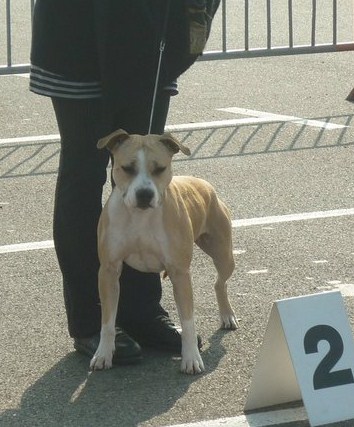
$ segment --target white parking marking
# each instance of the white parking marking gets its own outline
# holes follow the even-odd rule
[[[235,107],[228,108],[217,109],[221,111],[243,115],[248,116],[255,117],[254,121],[261,123],[263,119],[265,123],[266,122],[291,122],[300,125],[304,125],[314,127],[323,128],[327,130],[331,130],[343,128],[348,127],[348,126],[331,123],[326,121],[318,120],[305,119],[293,116],[284,115],[271,113],[248,109]],[[239,119],[242,120],[250,120],[250,123],[252,119],[247,118],[245,119]]]
[[[332,130],[345,128],[349,126],[332,123],[326,121],[320,120],[305,119],[293,116],[283,115],[236,107],[218,109],[218,111],[222,111],[247,116],[251,116],[237,119],[221,120],[206,122],[171,125],[167,125],[165,129],[168,132],[185,132],[199,130],[233,127],[241,125],[249,125],[282,122],[290,122],[298,125],[322,128],[326,130]],[[6,138],[0,139],[0,145],[23,143],[50,142],[61,140],[59,134],[52,134],[50,135],[43,135],[23,137]]]
[[[320,211],[303,213],[286,215],[254,218],[234,220],[232,222],[232,227],[234,228],[255,226],[259,225],[298,221],[320,219],[354,215],[354,207],[349,209],[343,209],[324,211]],[[47,241],[31,242],[0,246],[0,254],[25,251],[43,249],[48,249],[54,247],[52,240],[45,240]]]
[[[253,270],[247,271],[247,274],[255,275],[258,274],[263,274],[268,273],[268,269],[259,269],[257,270]]]
[[[46,240],[48,241],[43,241],[33,242],[23,243],[8,245],[0,246],[0,254],[19,252],[34,250],[45,249],[50,249],[54,247],[54,243],[53,240]]]
[[[354,215],[354,208],[347,209],[341,209],[325,211],[306,212],[304,213],[292,214],[277,216],[273,216],[254,218],[235,220],[232,221],[232,225],[234,228],[241,227],[245,227],[259,225],[272,224],[285,222],[289,222],[309,220],[329,218],[335,217],[346,216],[350,216]]]
[[[59,134],[51,134],[47,135],[42,135],[23,137],[6,138],[0,139],[0,145],[14,144],[31,143],[43,142],[45,143],[58,141],[59,143],[60,138]]]
[[[339,290],[342,294],[344,296],[349,297],[353,297],[354,295],[354,284],[348,284],[344,283],[342,284],[336,285],[335,288]]]
[[[307,420],[307,415],[304,407],[296,408],[273,411],[244,415],[230,418],[223,418],[215,420],[195,422],[196,423],[181,424],[168,426],[171,427],[258,427],[282,425],[286,423],[294,422],[298,423]]]

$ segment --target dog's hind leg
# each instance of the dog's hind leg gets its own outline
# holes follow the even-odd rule
[[[214,286],[221,320],[221,327],[224,329],[238,329],[238,323],[232,307],[229,301],[227,289],[227,281],[231,276],[234,270],[235,266],[232,249],[231,228],[225,221],[229,221],[225,215],[224,219],[223,226],[216,229],[211,233],[203,234],[195,243],[207,254],[211,257],[217,271],[217,279]]]
[[[225,253],[220,257],[214,258],[213,261],[217,271],[218,276],[216,281],[214,287],[219,308],[220,317],[221,321],[221,327],[224,329],[238,329],[238,322],[228,297],[227,286],[227,281],[231,276],[234,270],[235,263],[231,251],[231,256]]]

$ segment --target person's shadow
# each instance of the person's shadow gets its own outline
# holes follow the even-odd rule
[[[191,384],[200,379],[200,375],[191,376],[179,373],[180,358],[147,350],[144,354],[144,360],[141,364],[133,366],[118,367],[111,370],[100,372],[88,372],[89,361],[86,357],[73,353],[68,354],[47,372],[32,386],[24,393],[19,408],[5,411],[0,417],[0,426],[47,426],[60,426],[91,427],[114,426],[125,427],[136,426],[142,423],[168,411],[188,390]],[[222,342],[223,337],[227,331],[218,330],[208,341],[207,349],[201,353],[207,370],[201,375],[207,375],[216,369],[225,352]]]

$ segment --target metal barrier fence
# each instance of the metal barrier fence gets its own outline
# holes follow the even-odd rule
[[[329,52],[354,50],[354,1],[336,0],[281,0],[277,2],[273,0],[246,0],[238,1],[222,0],[221,19],[222,48],[215,51],[205,52],[203,60],[216,59],[239,58]],[[232,23],[241,27],[241,31],[234,32],[233,41],[230,30],[232,17],[236,12],[239,18]],[[340,31],[339,21],[343,22],[346,28],[344,31]],[[263,34],[263,40],[254,37],[256,32]],[[238,42],[241,45],[237,48],[231,47]]]
[[[354,0],[222,0],[222,4],[216,16],[208,47],[201,60],[209,60],[297,54],[354,50]],[[0,10],[0,23],[5,19],[6,33],[0,31],[0,74],[24,73],[29,71],[28,56],[33,11],[35,0],[28,0],[28,9],[24,10],[24,0],[7,0]],[[17,45],[14,39],[13,23],[15,19],[13,11],[15,7],[19,10],[23,20],[21,28],[22,33],[22,47]],[[19,62],[12,57],[15,48],[22,51],[25,63]]]
[[[13,0],[5,0],[5,2],[2,6],[2,10],[0,10],[0,29],[4,20],[5,22],[5,32],[0,33],[0,75],[3,74],[24,73],[29,71],[29,63],[22,64],[16,63],[13,60],[14,39],[13,34],[13,21],[14,17],[12,5]],[[28,11],[23,11],[26,24],[27,40],[31,37],[32,18],[35,0],[27,0],[29,7]],[[27,45],[27,62],[29,56],[28,52],[29,48]],[[3,56],[6,58],[3,62]]]

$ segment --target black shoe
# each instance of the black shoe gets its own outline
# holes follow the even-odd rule
[[[142,323],[131,323],[133,322],[126,323],[120,322],[129,335],[135,339],[141,346],[151,347],[158,350],[172,352],[177,354],[181,354],[181,328],[176,327],[176,326],[167,315],[160,315],[151,320]],[[200,335],[197,336],[198,342],[198,348],[202,348],[202,341]]]
[[[135,364],[141,361],[142,357],[140,345],[129,336],[120,328],[116,327],[115,346],[116,349],[113,358],[112,363],[115,365],[122,365]],[[94,356],[98,346],[100,338],[100,334],[99,333],[89,338],[74,338],[74,348],[79,352],[91,358]]]

